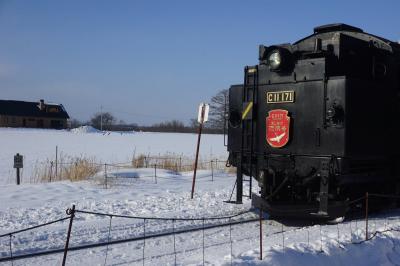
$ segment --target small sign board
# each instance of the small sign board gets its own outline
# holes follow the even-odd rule
[[[14,168],[23,168],[23,156],[18,153],[14,156]]]
[[[198,121],[199,123],[203,123],[208,121],[209,105],[209,104],[204,103],[200,103],[198,113]],[[204,107],[204,111],[203,113],[203,109]],[[203,114],[203,118],[202,116]]]

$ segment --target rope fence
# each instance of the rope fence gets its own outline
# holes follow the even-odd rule
[[[41,224],[0,235],[2,246],[0,261],[10,261],[11,265],[15,260],[31,258],[35,256],[60,253],[64,253],[63,266],[68,259],[68,252],[101,247],[105,247],[103,261],[106,266],[110,261],[110,245],[129,243],[136,245],[135,250],[140,251],[135,253],[136,258],[131,262],[144,263],[164,257],[172,256],[174,265],[181,264],[185,258],[177,255],[192,253],[198,254],[204,266],[211,251],[218,247],[226,247],[230,257],[231,265],[233,262],[235,245],[242,245],[246,241],[253,242],[259,240],[259,257],[262,261],[268,255],[267,250],[272,247],[267,243],[279,243],[279,237],[282,252],[286,252],[287,244],[306,243],[309,248],[313,248],[309,238],[314,238],[314,247],[317,240],[319,252],[325,252],[324,248],[327,241],[335,240],[340,247],[353,244],[357,246],[388,232],[400,232],[400,221],[399,216],[370,219],[369,200],[382,199],[400,199],[398,195],[371,194],[367,193],[364,197],[350,201],[349,205],[357,205],[361,203],[365,209],[365,218],[351,219],[347,222],[334,225],[326,225],[322,224],[294,227],[288,227],[281,223],[268,219],[262,211],[258,212],[254,210],[247,210],[232,214],[212,217],[192,217],[188,218],[176,217],[137,216],[76,209],[74,205],[66,211],[68,216]],[[35,253],[27,253],[23,250],[16,250],[14,244],[19,234],[56,224],[69,220],[64,248],[50,250],[46,249]],[[75,225],[75,220],[84,222],[87,215],[104,217],[107,224],[103,230],[106,234],[105,241],[95,243],[77,244],[69,247],[70,239],[75,236],[71,232]],[[116,219],[126,219],[135,221],[134,225],[130,224],[123,230],[129,230],[134,227],[134,235],[130,237],[120,238],[113,236],[121,226]],[[155,245],[148,245],[148,240],[155,239],[168,239],[172,241],[165,241],[166,245],[171,245],[171,249],[163,248],[166,252],[155,254],[152,249]],[[186,244],[181,248],[182,238],[177,239],[176,235],[187,235],[186,239],[191,239],[191,247]],[[240,232],[243,226],[248,231],[252,231],[248,236],[241,233],[232,234],[236,231]],[[223,230],[215,234],[214,229]],[[332,236],[336,230],[336,239]],[[319,230],[314,228],[319,225]],[[254,248],[254,244],[248,248]],[[263,244],[266,240],[267,245]]]

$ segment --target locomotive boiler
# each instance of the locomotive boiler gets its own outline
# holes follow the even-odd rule
[[[230,86],[229,92],[228,148],[230,164],[237,167],[237,202],[241,203],[243,192],[243,175],[253,177],[258,181],[259,193],[251,194],[253,205],[266,211],[275,216],[300,216],[330,218],[344,216],[350,201],[369,193],[399,194],[400,188],[400,132],[398,124],[400,120],[400,44],[364,32],[359,28],[344,24],[330,24],[314,28],[314,33],[292,44],[259,46],[259,64],[245,67],[243,84]]]

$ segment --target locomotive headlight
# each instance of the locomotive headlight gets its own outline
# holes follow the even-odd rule
[[[274,72],[289,72],[293,66],[294,62],[293,55],[288,49],[280,47],[275,47],[270,50],[266,57],[266,63],[269,67],[270,70]]]
[[[279,50],[273,50],[269,55],[267,61],[268,59],[268,65],[269,65],[271,70],[278,70],[280,68],[282,61],[282,56]]]

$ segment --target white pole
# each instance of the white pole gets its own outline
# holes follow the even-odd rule
[[[103,120],[102,117],[103,115],[102,106],[100,107],[101,111],[100,113],[101,117],[101,122],[100,120],[101,124],[100,126],[101,126],[100,130],[102,131]]]

